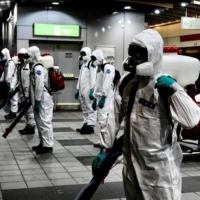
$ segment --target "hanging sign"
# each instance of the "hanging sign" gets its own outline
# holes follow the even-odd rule
[[[181,17],[181,29],[200,29],[200,19],[198,18],[185,17]]]

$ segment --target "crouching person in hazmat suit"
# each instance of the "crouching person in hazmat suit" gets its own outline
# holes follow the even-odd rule
[[[42,65],[39,61],[40,53],[40,51],[38,47],[34,46],[27,48],[29,57],[25,62],[30,64],[30,69],[31,83],[30,92],[32,107],[33,105],[35,119],[39,134],[40,142],[38,146],[36,146],[32,147],[32,150],[37,152],[35,153],[38,154],[51,153],[53,150],[53,130],[52,126],[53,106],[53,102],[52,97],[49,93],[48,91],[49,85],[48,86],[49,81],[48,72]]]
[[[113,102],[110,110],[106,129],[105,133],[100,135],[100,143],[102,147],[101,151],[95,158],[92,166],[93,170],[93,174],[97,173],[102,164],[106,158],[108,150],[112,148],[116,136],[120,127],[120,123],[124,120],[123,151],[123,180],[125,193],[127,200],[181,200],[181,176],[180,167],[182,160],[182,151],[177,141],[176,130],[178,121],[183,128],[192,128],[199,123],[200,115],[200,109],[186,93],[182,87],[172,78],[162,74],[163,40],[156,30],[147,29],[138,34],[129,45],[128,51],[129,57],[123,62],[124,70],[131,72],[122,77],[118,86],[115,91]]]

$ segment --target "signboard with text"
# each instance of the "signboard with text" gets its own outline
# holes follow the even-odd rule
[[[34,35],[39,36],[54,36],[71,37],[79,37],[80,35],[80,26],[78,25],[70,25],[52,24],[41,24],[35,23],[34,26]]]
[[[181,17],[181,29],[200,29],[200,19],[198,18],[185,17]]]

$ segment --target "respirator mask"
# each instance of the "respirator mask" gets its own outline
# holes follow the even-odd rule
[[[23,54],[25,53],[19,53],[18,56],[18,58],[21,63],[25,63],[28,64],[32,62],[32,60],[28,54],[27,53]]]
[[[152,76],[153,74],[153,65],[151,62],[147,62],[148,60],[148,53],[147,49],[140,46],[136,45],[132,43],[129,46],[128,50],[128,54],[129,56],[123,63],[123,67],[125,71],[128,71],[137,75],[144,76]]]
[[[102,64],[102,62],[98,60],[95,56],[91,56],[92,65],[95,66],[101,66]]]

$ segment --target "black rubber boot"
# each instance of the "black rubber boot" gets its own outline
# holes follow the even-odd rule
[[[102,147],[98,144],[100,143],[97,143],[93,145],[94,147],[98,148]]]
[[[14,113],[11,111],[9,111],[11,112],[3,117],[7,120],[11,119],[15,119],[16,117],[16,113]]]
[[[80,131],[81,134],[94,134],[94,130],[93,127],[89,126],[85,126],[83,130]]]
[[[85,128],[86,124],[82,124],[84,125],[79,129],[76,129],[76,132],[80,132]]]
[[[36,150],[36,154],[41,154],[52,153],[53,151],[53,147],[41,147],[40,149]]]
[[[34,146],[32,147],[32,151],[36,151],[42,148],[43,147],[42,144],[37,145],[39,146]]]
[[[20,135],[24,135],[35,134],[35,127],[30,125],[28,125],[22,130],[17,131],[22,134]]]

